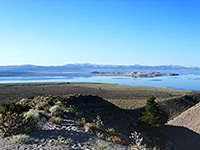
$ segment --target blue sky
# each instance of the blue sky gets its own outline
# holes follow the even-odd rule
[[[71,63],[85,63],[104,64],[127,65],[141,64],[142,65],[171,65],[200,66],[200,2],[197,0],[0,0],[0,55],[1,53],[0,65],[19,65],[24,64],[47,65],[61,65]]]

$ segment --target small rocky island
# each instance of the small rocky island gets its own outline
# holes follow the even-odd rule
[[[179,74],[173,73],[169,73],[165,74],[167,73],[153,72],[143,72],[141,71],[128,73],[118,72],[101,72],[95,71],[91,73],[92,75],[105,76],[129,76],[135,78],[150,78],[154,77],[167,76],[179,76]]]
[[[132,77],[137,78],[146,78],[153,77],[168,76],[177,76],[180,74],[170,73],[166,74],[158,72],[133,72],[131,73]]]

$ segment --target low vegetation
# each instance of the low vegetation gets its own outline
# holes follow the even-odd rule
[[[96,141],[93,145],[93,143],[90,145],[94,148],[92,149],[104,150],[108,149],[111,145],[110,143],[106,143],[101,141],[102,140],[100,140]]]
[[[31,131],[33,131],[38,128],[37,123],[38,123],[38,119],[36,119],[36,116],[29,113],[28,112],[28,111],[30,107],[26,105],[22,105],[15,102],[15,101],[5,104],[1,105],[0,116],[0,129],[2,133],[3,137],[12,136],[10,135],[15,135],[19,134],[28,133]]]
[[[100,138],[106,140],[111,141],[122,144],[126,144],[128,138],[127,136],[131,129],[135,129],[133,128],[131,120],[125,120],[120,116],[126,116],[127,113],[110,103],[97,96],[89,95],[77,95],[57,96],[46,95],[42,96],[38,96],[30,98],[25,98],[18,102],[10,102],[1,106],[2,108],[0,114],[1,131],[4,137],[16,135],[21,134],[26,134],[31,132],[40,128],[40,123],[45,123],[47,120],[56,124],[62,124],[63,119],[69,117],[73,117],[77,119],[77,124],[82,125],[89,134],[94,134]],[[128,125],[130,129],[128,130],[123,127],[128,128]],[[47,106],[49,111],[43,111],[47,109]],[[60,136],[57,140],[61,140]],[[34,109],[36,111],[30,111]],[[126,124],[124,127],[124,122]]]
[[[146,144],[143,144],[143,138],[139,136],[141,136],[141,133],[137,133],[136,131],[130,134],[132,135],[128,137],[131,139],[131,143],[129,144],[129,148],[132,149],[136,149],[147,150],[146,146],[147,148]]]
[[[39,95],[48,95],[46,94],[55,95],[80,94],[89,94],[87,95],[93,94],[97,95],[119,107],[125,109],[132,109],[141,107],[146,105],[146,99],[152,96],[155,96],[157,102],[165,99],[184,95],[189,93],[192,91],[185,90],[181,90],[166,88],[153,87],[137,86],[130,86],[114,84],[92,83],[21,83],[17,84],[0,84],[0,104],[17,99],[15,100],[20,100],[25,97],[31,97],[29,98],[35,97]],[[40,109],[38,103],[38,109]]]
[[[164,126],[164,121],[162,119],[163,112],[160,110],[159,106],[155,101],[156,98],[153,96],[148,99],[146,104],[148,105],[145,108],[145,112],[141,113],[144,115],[138,119],[148,125],[152,126],[150,127],[160,128]]]
[[[53,142],[59,145],[69,145],[73,143],[71,142],[73,142],[71,138],[69,138],[65,139],[65,137],[59,136],[58,135],[57,139],[53,139]]]
[[[164,88],[159,91],[153,92],[153,91],[158,89],[149,88],[143,96],[141,95],[142,99],[148,96],[149,99],[143,104],[144,99],[135,100],[135,102],[142,102],[140,106],[147,104],[146,108],[130,110],[121,109],[125,106],[118,107],[112,104],[116,102],[115,97],[105,100],[97,95],[77,94],[70,94],[63,96],[55,96],[47,95],[33,96],[19,100],[18,102],[14,101],[6,103],[1,105],[0,114],[0,128],[3,137],[14,136],[13,140],[21,137],[23,140],[22,136],[40,128],[40,124],[44,123],[48,121],[59,125],[68,117],[72,117],[76,119],[76,124],[84,127],[86,132],[90,134],[94,134],[101,139],[114,142],[121,144],[128,145],[132,148],[136,148],[139,147],[145,150],[149,147],[160,146],[164,145],[169,139],[158,130],[152,128],[156,128],[160,129],[163,125],[161,109],[165,111],[165,115],[169,116],[171,113],[169,106],[165,105],[162,102],[156,103],[161,100],[159,98],[179,96],[188,93],[184,91],[174,90],[171,95]],[[110,97],[109,92],[113,96],[111,91],[115,88],[116,95],[121,94],[125,87],[119,85],[101,84],[72,84],[71,88],[72,88],[78,85],[80,90],[84,86],[84,90],[92,89],[90,92],[95,90],[102,94],[105,92],[105,96]],[[134,87],[127,87],[123,99],[137,95],[136,99],[140,95],[137,93],[129,94],[137,89]],[[55,138],[53,143],[69,145],[71,140],[60,136],[56,140]],[[187,108],[189,104],[193,105],[200,101],[195,98],[194,99],[186,97]],[[153,93],[158,96],[159,101],[156,101],[155,97],[151,97]],[[145,129],[145,133],[143,130],[144,124],[151,125]],[[163,93],[167,94],[162,97],[157,93]],[[166,100],[170,104],[174,102],[174,100]],[[92,146],[102,147],[97,143]],[[118,98],[125,102],[127,100],[122,100],[122,96]],[[58,86],[65,86],[65,84],[55,85]],[[186,107],[186,105],[183,100],[183,107]],[[143,91],[142,87],[137,90]],[[130,133],[133,133],[130,138],[129,139]],[[140,122],[137,121],[140,116]],[[23,86],[27,86],[26,84],[22,84]],[[98,89],[100,85],[102,89]],[[130,101],[126,105],[130,105]],[[152,131],[152,134],[147,131]],[[17,137],[20,133],[21,135]]]
[[[11,136],[8,142],[8,144],[24,144],[29,141],[30,137],[29,135],[23,134],[18,134],[20,135],[15,135]]]

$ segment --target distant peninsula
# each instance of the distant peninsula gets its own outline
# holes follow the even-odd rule
[[[128,73],[118,72],[101,72],[95,71],[91,73],[93,74],[92,75],[107,76],[127,76],[135,78],[150,78],[164,76],[179,76],[179,74],[173,73],[168,73],[168,74],[157,72],[139,72],[141,71]]]
[[[177,73],[186,72],[200,72],[200,67],[188,67],[173,65],[152,66],[132,65],[105,65],[91,64],[87,63],[85,64],[69,64],[58,66],[49,66],[27,65],[15,65],[1,66],[0,64],[0,77],[25,77],[30,76],[56,76],[77,77],[90,77],[93,75],[114,76],[131,76],[135,78],[160,77],[158,76],[176,76],[179,74],[173,74],[174,73],[173,72]],[[168,72],[172,74],[167,74],[164,72]]]

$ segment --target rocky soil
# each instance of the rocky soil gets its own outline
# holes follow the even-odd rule
[[[100,97],[94,95],[78,94],[79,95],[69,94],[71,95],[60,96],[56,96],[46,95],[29,98],[20,100],[20,103],[24,103],[29,104],[33,111],[34,109],[33,113],[42,113],[45,106],[53,107],[54,105],[58,105],[65,106],[65,109],[61,110],[67,115],[62,116],[64,120],[61,125],[57,125],[50,122],[48,122],[41,126],[41,129],[34,133],[30,134],[30,140],[25,144],[8,144],[10,138],[0,138],[0,150],[35,149],[43,150],[54,149],[120,149],[127,149],[129,148],[118,144],[110,142],[107,142],[99,138],[95,135],[86,133],[84,128],[76,124],[76,120],[74,118],[70,118],[70,116],[74,117],[74,115],[81,115],[85,117],[86,123],[88,122],[92,123],[99,116],[101,121],[103,122],[104,127],[109,128],[114,128],[116,133],[120,133],[121,137],[120,138],[125,141],[129,139],[129,135],[138,128],[136,123],[138,115],[144,110],[127,110],[121,109],[109,102],[105,100]],[[168,133],[168,137],[173,139],[176,146],[182,150],[186,149],[198,149],[200,146],[198,141],[200,141],[200,136],[195,131],[199,133],[199,129],[194,128],[200,124],[197,121],[200,108],[200,104],[196,104],[200,101],[200,93],[195,93],[192,95],[186,95],[182,97],[164,101],[165,106],[160,103],[162,108],[171,108],[169,109],[165,109],[168,114],[177,114],[182,112],[189,107],[196,105],[184,113],[180,121],[177,117],[174,121],[167,123],[166,133]],[[65,138],[65,139],[69,138],[73,141],[69,144],[56,144],[53,140],[58,138],[59,135]],[[172,144],[167,144],[169,139],[165,137],[159,139],[160,142],[158,142],[159,146],[166,147],[166,144],[171,145]],[[43,106],[42,110],[34,110],[39,109],[39,105]],[[152,144],[151,140],[148,140],[150,146]],[[52,113],[52,117],[57,115]],[[167,149],[172,150],[172,147]],[[72,110],[69,108],[73,108]]]
[[[171,119],[168,123],[168,125],[179,126],[185,127],[199,134],[200,134],[200,103],[197,104],[186,111],[184,112],[180,115],[172,120]]]
[[[188,150],[188,149],[192,150],[196,150],[200,148],[200,125],[200,103],[197,104],[181,114],[177,117],[172,120],[169,121],[166,125],[166,131],[169,137],[171,137],[174,141],[178,149],[183,150]]]
[[[112,142],[108,142],[98,138],[98,137],[94,135],[88,134],[85,132],[83,127],[79,126],[76,124],[74,119],[72,118],[68,118],[63,121],[61,125],[57,125],[53,123],[49,122],[45,123],[40,130],[37,131],[31,134],[30,133],[30,138],[28,142],[24,144],[8,144],[9,140],[9,138],[0,138],[0,150],[30,150],[34,149],[43,150],[55,150],[72,149],[81,150],[100,149],[104,148],[112,150],[116,149],[119,150],[124,150],[129,149],[126,147]],[[58,139],[56,138],[60,135],[66,139],[70,137],[72,141],[73,142],[67,145],[61,145],[54,143],[53,139]]]

